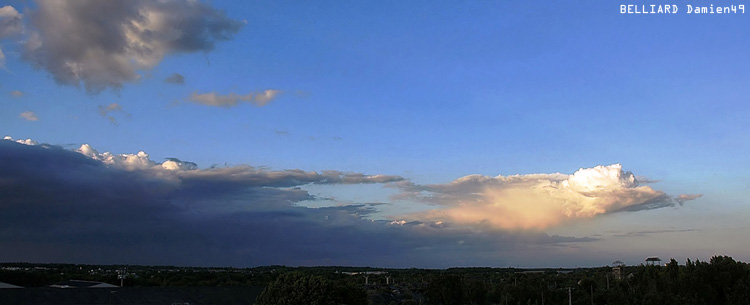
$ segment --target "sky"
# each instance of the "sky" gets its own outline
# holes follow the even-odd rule
[[[646,1],[231,1],[135,0],[97,1],[9,0],[0,9],[0,149],[0,261],[204,266],[319,265],[439,268],[462,266],[517,267],[603,266],[619,260],[634,266],[648,257],[707,260],[714,255],[727,255],[750,262],[749,232],[750,144],[750,85],[750,17],[737,7],[745,1],[674,1],[677,13],[651,14],[621,13],[621,5],[660,5]],[[695,6],[730,6],[730,14],[690,14]]]

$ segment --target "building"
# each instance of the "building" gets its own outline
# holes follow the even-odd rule
[[[625,263],[621,261],[617,260],[612,263],[613,267],[612,268],[612,275],[614,279],[618,280],[622,280],[623,276],[623,268],[625,267]]]
[[[79,280],[68,280],[51,285],[48,287],[57,288],[119,288],[119,286],[114,285],[102,282],[89,281]]]
[[[645,260],[647,266],[651,265],[652,266],[660,266],[662,260],[658,257],[649,257]]]
[[[10,284],[2,282],[0,282],[0,289],[6,289],[19,288],[23,288],[23,287]]]

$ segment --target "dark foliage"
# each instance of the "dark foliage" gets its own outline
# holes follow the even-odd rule
[[[573,304],[647,305],[652,304],[696,305],[701,304],[729,305],[750,304],[750,265],[736,261],[726,256],[714,256],[709,262],[693,261],[688,260],[684,266],[680,266],[674,259],[664,266],[636,266],[624,268],[624,277],[616,280],[609,267],[582,269],[561,273],[547,271],[513,271],[499,272],[463,270],[451,273],[444,273],[433,277],[428,286],[425,295],[430,304],[542,304],[544,299],[549,304],[567,304],[569,297]]]
[[[269,284],[256,300],[256,304],[261,305],[300,305],[304,304],[317,305],[367,304],[367,295],[364,289],[360,287],[348,284],[335,283],[322,276],[309,275],[299,272],[289,272],[281,275],[274,281]]]

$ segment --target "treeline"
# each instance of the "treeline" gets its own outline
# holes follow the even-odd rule
[[[750,304],[750,264],[736,261],[729,256],[714,256],[709,262],[688,260],[683,266],[673,259],[663,266],[622,266],[618,276],[611,267],[585,268],[570,270],[541,269],[535,270],[480,268],[466,268],[442,270],[404,269],[388,270],[389,282],[384,281],[385,275],[369,275],[369,285],[357,284],[364,276],[343,277],[321,269],[286,273],[266,287],[255,304],[386,304],[390,305],[423,304],[450,305],[519,304],[599,304],[622,305],[679,304],[683,305],[714,304]],[[367,300],[361,298],[366,292]]]
[[[20,265],[0,264],[0,281],[26,287],[41,287],[71,279],[88,280],[119,284],[118,271],[125,270],[127,275],[124,281],[125,287],[189,287],[193,286],[265,288],[256,304],[364,304],[386,304],[390,305],[421,304],[452,305],[517,304],[569,304],[596,304],[624,305],[673,304],[750,304],[750,265],[725,256],[716,256],[707,261],[688,261],[681,265],[673,259],[663,266],[622,266],[619,279],[611,267],[564,269],[453,268],[444,270],[424,269],[385,269],[350,267],[298,267],[270,266],[244,269],[228,268],[198,268],[127,266],[45,265]],[[249,305],[257,300],[248,300]]]
[[[711,258],[709,262],[693,261],[688,260],[684,266],[680,266],[673,258],[665,267],[657,268],[638,268],[631,279],[625,283],[633,282],[632,287],[619,287],[621,292],[627,297],[628,303],[610,303],[614,304],[683,304],[687,305],[696,304],[750,304],[750,264],[738,262],[727,256],[716,256]]]
[[[582,269],[567,274],[546,272],[542,273],[480,274],[445,272],[431,279],[425,291],[426,304],[451,305],[476,304],[569,304],[605,304],[616,305],[637,304],[641,305],[656,304],[664,305],[733,304],[750,304],[750,266],[746,263],[738,262],[727,256],[714,256],[709,262],[693,261],[688,260],[685,265],[680,266],[673,258],[664,266],[644,266],[624,267],[621,279],[616,279],[610,267]]]
[[[3,282],[24,287],[42,287],[68,280],[83,280],[103,282],[117,285],[121,283],[120,275],[125,275],[122,284],[126,287],[193,287],[198,286],[213,287],[264,286],[277,277],[276,270],[286,270],[286,267],[278,266],[269,266],[243,269],[231,268],[191,268],[168,266],[129,266],[95,265],[49,264],[5,263],[0,266],[0,282]]]

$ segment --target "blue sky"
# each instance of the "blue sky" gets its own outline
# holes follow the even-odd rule
[[[740,245],[747,232],[748,146],[748,18],[744,13],[698,15],[686,13],[686,5],[711,5],[706,1],[679,1],[677,14],[621,14],[617,2],[488,1],[264,2],[114,1],[112,5],[58,4],[48,1],[10,1],[0,12],[0,45],[4,58],[0,79],[0,131],[14,140],[32,139],[36,144],[24,149],[5,143],[4,212],[7,216],[56,196],[51,185],[40,198],[20,196],[26,190],[42,187],[33,175],[42,163],[16,154],[28,154],[47,160],[74,160],[58,168],[60,191],[68,176],[85,173],[75,162],[89,162],[72,156],[87,144],[97,151],[86,156],[104,169],[89,173],[92,177],[128,177],[136,185],[168,181],[166,195],[145,187],[140,198],[132,188],[108,185],[73,184],[112,204],[96,207],[97,215],[122,208],[113,206],[139,200],[178,209],[138,210],[132,221],[148,227],[151,217],[171,219],[176,227],[206,226],[206,239],[221,255],[200,252],[193,259],[162,254],[193,247],[176,241],[155,246],[151,258],[105,258],[116,246],[72,232],[64,252],[42,256],[28,254],[57,243],[28,233],[35,216],[5,226],[0,242],[5,247],[24,241],[1,260],[19,260],[212,265],[329,264],[436,267],[464,265],[505,266],[603,265],[619,259],[635,265],[646,256],[707,259],[716,253],[750,261],[750,250]],[[369,257],[352,250],[336,256],[320,248],[345,248],[364,240],[383,248]],[[83,211],[58,226],[97,229]],[[117,232],[127,240],[124,253],[151,243]],[[267,230],[268,241],[239,229],[250,224]],[[148,153],[137,166],[113,155]],[[319,243],[303,247],[289,243],[315,233]],[[255,246],[255,252],[230,246],[237,238]],[[322,222],[318,217],[330,212],[343,218],[339,223]],[[153,228],[161,241],[177,238],[170,231]],[[141,199],[123,200],[110,199],[121,191]],[[92,253],[84,258],[75,252],[80,242]],[[167,158],[178,158],[182,166],[167,169]],[[271,221],[262,214],[299,216]],[[73,210],[87,208],[61,198]],[[229,219],[238,219],[236,226],[218,226]],[[513,222],[515,212],[527,222]],[[195,220],[194,213],[213,215]]]

